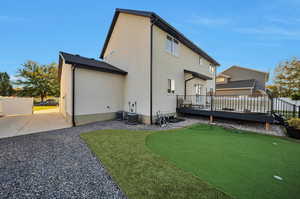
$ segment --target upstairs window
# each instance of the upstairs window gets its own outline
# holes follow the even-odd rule
[[[199,56],[199,65],[202,65],[203,63],[203,58]]]
[[[179,42],[177,40],[173,39],[173,55],[178,56],[179,56]]]
[[[209,67],[209,71],[212,73],[216,72],[215,71],[215,67],[214,66],[210,64]]]
[[[166,51],[175,56],[179,56],[179,42],[175,39],[170,36],[167,36],[166,39],[166,45],[165,47]]]
[[[175,93],[175,80],[169,79],[168,80],[168,93]]]
[[[169,36],[167,36],[166,41],[166,51],[170,53],[172,53],[172,38]]]

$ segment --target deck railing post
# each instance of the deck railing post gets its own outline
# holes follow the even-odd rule
[[[210,94],[210,99],[211,103],[210,101],[211,107],[211,111],[213,111],[213,96],[214,95]]]
[[[176,95],[176,108],[180,108],[178,106],[178,95]]]
[[[271,112],[270,110],[271,115],[272,115],[274,111],[274,106],[273,108],[274,104],[273,97],[270,97],[271,105]]]
[[[296,117],[296,106],[297,105],[293,104],[293,117]]]

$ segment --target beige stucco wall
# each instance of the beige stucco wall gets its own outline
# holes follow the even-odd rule
[[[137,103],[137,112],[149,121],[150,111],[150,29],[151,25],[150,18],[120,13],[106,50],[104,54],[104,59],[111,64],[128,72],[128,74],[125,78],[124,83],[124,95],[123,110],[128,111],[128,102]],[[155,116],[158,110],[172,113],[176,112],[176,95],[184,95],[184,79],[185,81],[184,69],[194,71],[214,78],[211,80],[205,81],[198,79],[193,80],[187,83],[188,94],[195,95],[195,90],[194,85],[199,83],[203,85],[203,92],[211,88],[215,89],[215,83],[214,75],[209,70],[209,62],[205,59],[201,65],[199,63],[199,55],[180,43],[180,54],[177,58],[165,51],[165,45],[167,33],[155,26],[154,25],[153,34],[153,115]],[[168,79],[175,79],[176,94],[168,94]]]
[[[71,122],[72,108],[72,66],[69,64],[64,63],[64,61],[63,60],[62,67],[61,77],[60,86],[60,104],[59,102],[60,111],[68,122]]]
[[[128,14],[120,13],[106,50],[104,55],[104,59],[113,65],[128,72],[128,74],[125,78],[124,83],[124,93],[123,110],[128,112],[129,108],[128,102],[137,103],[137,113],[144,115],[150,115],[150,77],[150,18],[138,16]]]
[[[216,95],[251,95],[252,93],[251,89],[234,89],[230,90],[216,90]]]
[[[203,74],[207,76],[213,77],[213,80],[204,81],[199,79],[190,80],[187,84],[187,95],[195,95],[196,90],[194,85],[199,83],[203,85],[203,91],[207,90],[208,92],[211,88],[215,89],[215,83],[214,75],[209,70],[209,63],[207,60],[203,60],[202,65],[199,64],[199,55],[187,47],[180,43],[179,52],[179,56],[177,57],[172,55],[165,50],[165,46],[167,33],[154,25],[153,42],[154,51],[153,54],[153,98],[153,114],[155,115],[157,111],[169,112],[171,113],[176,112],[176,95],[184,95],[184,79],[185,81],[184,69],[196,72]],[[175,79],[175,94],[170,94],[167,92],[168,86],[168,79]]]
[[[123,110],[124,94],[124,81],[125,77],[122,75],[96,71],[84,69],[76,68],[75,73],[75,115],[79,124],[81,124],[80,118],[86,122],[84,123],[91,122],[111,119],[114,117],[109,117],[118,111]]]

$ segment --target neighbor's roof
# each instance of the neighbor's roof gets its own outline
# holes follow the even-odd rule
[[[193,76],[203,80],[212,80],[212,78],[208,76],[195,72],[194,71],[184,70],[184,73],[187,73],[193,75]]]
[[[245,80],[231,81],[225,84],[216,84],[216,89],[238,88],[253,88],[255,85],[255,79],[248,79],[250,80]]]
[[[151,22],[174,37],[178,40],[196,53],[200,55],[205,58],[212,63],[217,66],[221,65],[191,41],[188,39],[181,33],[155,13],[153,12],[135,10],[123,9],[116,8],[115,13],[107,36],[101,53],[100,58],[103,59],[105,51],[107,47],[119,14],[119,13],[123,13],[141,16],[148,17],[151,19]]]
[[[69,64],[75,64],[77,68],[82,68],[99,71],[104,72],[114,73],[119,74],[126,75],[127,73],[127,72],[122,70],[103,61],[97,60],[90,58],[83,57],[78,55],[74,55],[69,53],[64,52],[60,52],[60,56],[62,56],[66,63]]]
[[[237,68],[245,70],[253,71],[265,74],[266,78],[266,81],[268,81],[269,75],[269,73],[267,72],[257,70],[250,68],[243,67],[234,65],[229,68],[220,73],[221,74],[222,74],[227,71],[233,68]]]

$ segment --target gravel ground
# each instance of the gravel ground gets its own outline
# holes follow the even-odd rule
[[[99,161],[93,156],[88,148],[79,136],[81,133],[101,129],[121,129],[144,130],[155,130],[181,127],[197,123],[207,123],[208,119],[190,118],[183,122],[171,125],[166,128],[161,128],[156,126],[144,125],[139,125],[131,126],[118,121],[99,122],[82,126],[56,130],[28,135],[0,139],[0,198],[91,198],[112,198],[117,199],[126,197],[119,188],[113,181]]]
[[[216,125],[221,126],[226,128],[230,128],[243,130],[255,132],[260,134],[264,134],[268,135],[277,136],[283,137],[286,136],[284,127],[280,126],[281,125],[270,124],[270,129],[269,131],[265,130],[265,125],[262,123],[252,122],[237,120],[223,119],[215,118],[213,124]],[[208,123],[208,118],[206,117],[202,117],[196,116],[198,117],[193,117],[189,116],[189,120],[196,120],[200,123]]]
[[[152,130],[167,129],[155,126],[145,125],[127,125],[123,122],[115,121],[109,121],[105,122],[99,122],[82,126],[20,136],[0,139],[0,198],[60,198],[114,198],[112,199],[127,198],[113,181],[99,161],[93,156],[88,148],[79,136],[81,133],[101,129],[121,129],[144,130]],[[176,128],[199,122],[192,119],[167,127],[170,128]]]

